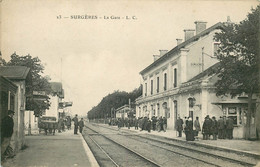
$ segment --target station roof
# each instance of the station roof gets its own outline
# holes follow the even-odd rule
[[[165,60],[166,59],[173,55],[173,53],[177,52],[178,51],[182,48],[183,48],[187,45],[193,42],[198,40],[200,38],[208,34],[214,30],[217,29],[223,29],[224,25],[223,23],[219,22],[214,25],[208,28],[200,33],[185,41],[175,47],[158,59],[151,64],[140,72],[141,76],[143,74],[155,66],[159,64]]]
[[[9,79],[12,80],[25,80],[30,70],[31,69],[25,66],[3,66],[1,67],[0,68],[0,75],[4,76],[4,77]]]

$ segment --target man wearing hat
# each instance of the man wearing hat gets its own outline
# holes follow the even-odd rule
[[[78,115],[76,114],[74,118],[71,120],[74,121],[74,134],[76,134],[77,136],[78,128],[78,123],[79,123],[78,119]]]
[[[14,123],[13,118],[15,112],[11,110],[8,110],[8,115],[6,116],[2,119],[1,128],[1,155],[3,158],[3,155],[5,152],[7,148],[10,144],[11,139],[13,132]]]

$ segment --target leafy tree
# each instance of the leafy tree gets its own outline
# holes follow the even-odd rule
[[[33,98],[33,91],[42,91],[46,92],[46,95],[49,95],[51,92],[51,87],[49,81],[50,80],[48,76],[44,77],[42,76],[44,69],[43,65],[41,64],[41,60],[37,57],[33,57],[29,55],[24,56],[20,56],[15,53],[11,55],[11,60],[5,64],[8,66],[25,66],[31,69],[30,70],[29,76],[26,82],[26,107],[28,110],[32,110],[34,111],[34,115],[39,116],[41,116],[43,112],[47,109],[49,109],[50,104],[49,99],[47,96],[44,99],[40,100]]]
[[[5,66],[6,65],[6,61],[2,58],[1,50],[0,53],[0,66]]]
[[[232,23],[228,23],[225,25],[223,30],[215,35],[215,40],[219,41],[220,45],[217,54],[217,58],[220,62],[217,72],[220,79],[216,83],[217,91],[217,95],[224,95],[229,94],[232,96],[236,96],[245,93],[248,95],[248,106],[245,138],[248,139],[250,138],[250,130],[252,111],[252,98],[254,94],[259,93],[259,87],[260,89],[259,80],[259,36],[260,38],[259,29],[259,17],[260,10],[258,5],[257,8],[252,10],[248,15],[246,19],[237,24]]]

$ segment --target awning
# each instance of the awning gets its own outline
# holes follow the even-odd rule
[[[223,104],[248,104],[248,100],[244,99],[234,99],[230,100],[226,100],[214,102],[210,103],[212,104],[218,105]],[[254,99],[253,98],[252,103],[256,103],[256,99]]]

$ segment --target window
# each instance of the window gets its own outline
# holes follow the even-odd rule
[[[195,98],[194,98],[188,98],[189,104],[189,108],[193,108],[194,104],[195,106],[196,100]]]
[[[177,87],[177,68],[174,68],[174,88]]]
[[[159,93],[159,77],[157,77],[157,93]]]
[[[237,107],[228,107],[228,118],[229,116],[232,120],[233,118],[233,124],[236,125],[237,125]]]
[[[151,80],[151,96],[153,93],[153,80]]]
[[[167,90],[167,73],[164,73],[164,90]]]

